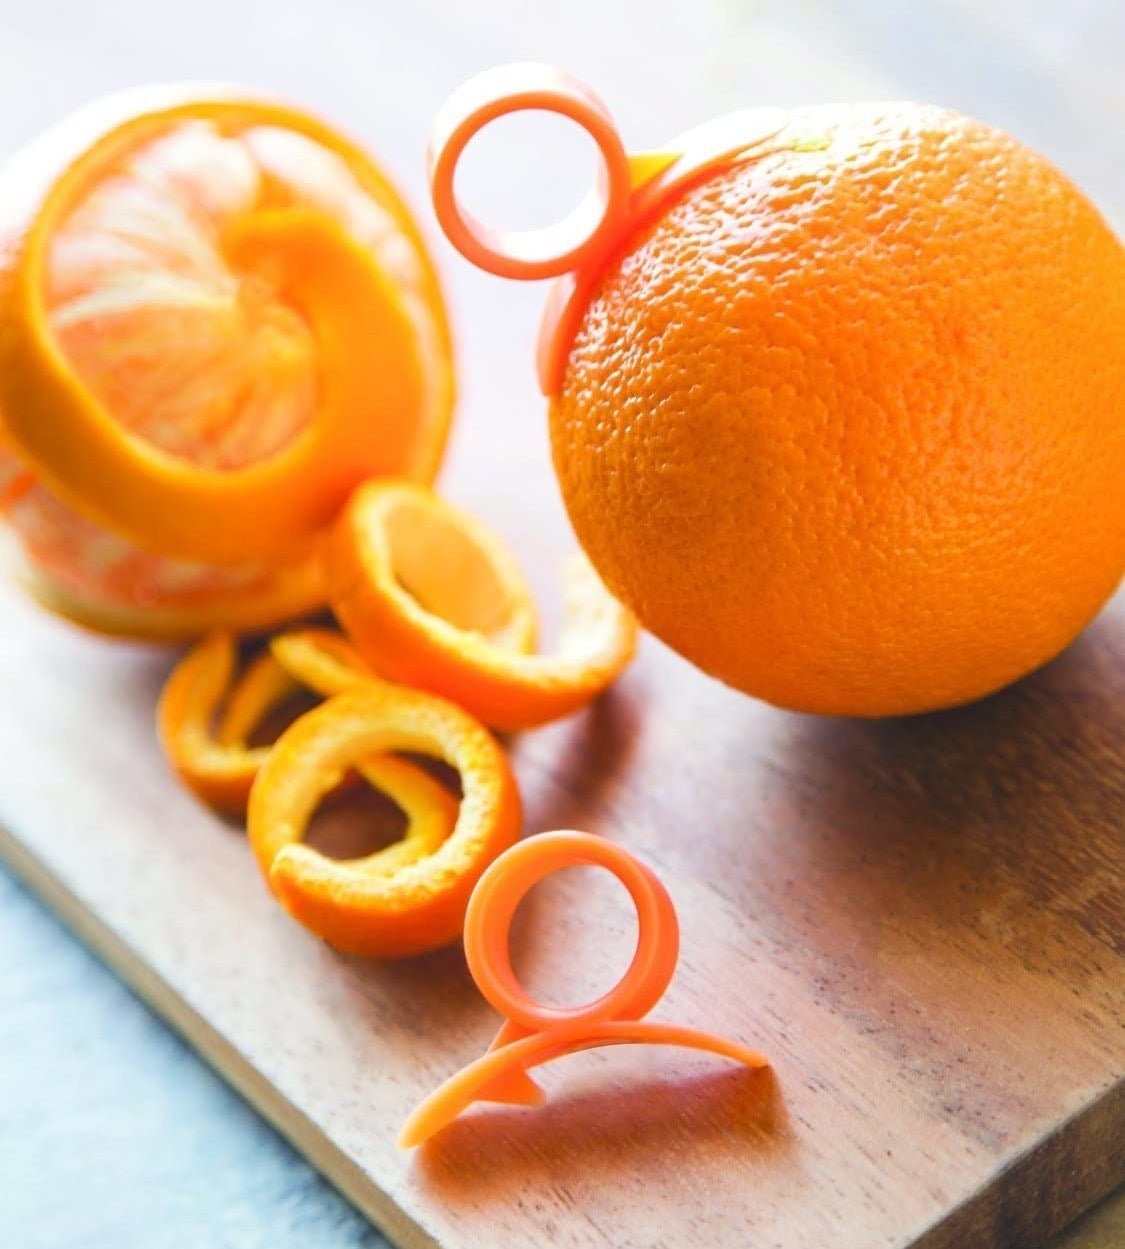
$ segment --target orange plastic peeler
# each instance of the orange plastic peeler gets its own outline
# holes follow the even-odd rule
[[[542,1104],[546,1096],[527,1071],[562,1055],[603,1045],[641,1043],[677,1045],[711,1052],[757,1069],[769,1064],[761,1054],[739,1043],[693,1029],[643,1019],[664,994],[674,972],[679,952],[679,925],[670,896],[652,870],[619,846],[581,831],[555,831],[528,838],[502,853],[481,876],[469,901],[463,937],[469,970],[482,994],[505,1019],[489,1050],[441,1085],[414,1110],[402,1128],[398,1142],[404,1150],[424,1143],[476,1101],[495,1101],[528,1105]],[[508,933],[518,905],[535,885],[557,870],[580,865],[604,866],[627,888],[637,910],[638,938],[633,960],[621,980],[603,996],[584,1006],[565,1008],[539,1004],[525,994],[511,966]]]
[[[449,97],[436,119],[428,150],[431,191],[436,216],[450,242],[477,267],[503,277],[526,280],[559,277],[548,299],[540,329],[537,363],[541,391],[548,396],[558,392],[569,348],[594,284],[618,245],[690,182],[720,164],[731,163],[768,144],[784,125],[785,113],[777,108],[747,109],[714,119],[682,135],[660,150],[628,154],[607,107],[589,87],[557,68],[532,62],[495,67],[467,81]],[[462,208],[454,188],[455,169],[468,142],[487,124],[506,114],[531,110],[553,112],[572,119],[591,135],[603,161],[597,185],[570,216],[541,230],[501,231],[485,225]]]

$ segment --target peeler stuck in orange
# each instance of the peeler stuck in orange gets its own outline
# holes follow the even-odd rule
[[[963,703],[995,691],[1060,653],[1106,603],[1125,573],[1125,247],[1088,198],[1049,162],[1006,133],[948,109],[902,101],[743,111],[705,124],[657,150],[628,155],[606,108],[586,86],[549,65],[511,65],[488,71],[462,86],[438,115],[430,151],[433,206],[450,240],[478,267],[512,278],[556,277],[541,325],[538,378],[548,399],[553,463],[575,533],[607,587],[657,636],[712,676],[761,699],[802,712],[870,716],[910,714]],[[601,152],[601,179],[578,213],[553,228],[514,234],[493,230],[462,210],[453,183],[458,160],[471,136],[500,115],[530,109],[554,111],[585,128]]]

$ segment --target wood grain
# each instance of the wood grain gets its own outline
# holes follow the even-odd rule
[[[86,638],[8,598],[1,674],[9,697],[0,725],[6,858],[367,1213],[404,1244],[712,1245],[758,1239],[786,1246],[1020,1245],[1036,1243],[1119,1181],[1125,1152],[1121,841],[1125,818],[1125,602],[1120,601],[1061,660],[1015,688],[968,710],[873,725],[818,720],[772,711],[711,683],[653,642],[619,688],[590,712],[514,744],[531,829],[576,825],[617,838],[659,866],[681,910],[684,960],[660,1016],[705,1023],[766,1049],[775,1072],[749,1077],[673,1051],[593,1053],[546,1071],[553,1101],[539,1113],[487,1109],[462,1121],[415,1159],[396,1153],[392,1134],[418,1096],[485,1046],[495,1023],[453,951],[399,966],[366,965],[331,954],[290,923],[267,899],[240,834],[200,809],[170,784],[152,734],[152,703],[167,660]],[[541,888],[517,935],[519,964],[533,986],[572,999],[608,982],[627,954],[632,916],[612,886],[565,875]],[[575,972],[549,965],[561,941],[574,953]]]
[[[907,721],[861,724],[785,715],[713,685],[651,640],[621,686],[587,714],[514,743],[530,831],[577,825],[622,841],[659,867],[682,913],[684,960],[660,1015],[730,1032],[770,1053],[775,1071],[752,1077],[674,1051],[587,1053],[545,1072],[552,1102],[538,1113],[488,1109],[463,1120],[421,1157],[398,1155],[392,1135],[416,1099],[487,1044],[495,1024],[454,951],[397,967],[337,958],[287,921],[268,900],[240,834],[199,809],[169,781],[153,737],[152,708],[168,659],[84,638],[4,593],[0,667],[6,698],[0,721],[0,851],[72,925],[367,1213],[405,1246],[779,1246],[783,1249],[1006,1249],[1037,1244],[1125,1176],[1125,962],[1125,598],[1047,670],[975,708]],[[0,121],[7,140],[50,119],[69,101],[130,78],[201,73],[260,80],[345,120],[402,170],[416,170],[429,116],[451,86],[483,64],[515,55],[561,60],[601,88],[638,148],[720,110],[758,102],[923,94],[1007,124],[1077,174],[1120,227],[1125,146],[1119,75],[1093,60],[1082,74],[1060,72],[1057,38],[1077,14],[1021,16],[1007,34],[960,0],[917,6],[856,5],[846,21],[821,4],[647,6],[644,23],[590,2],[545,7],[536,19],[506,0],[436,15],[412,6],[388,26],[361,5],[341,5],[323,58],[303,55],[312,6],[196,4],[147,37],[142,0],[129,0],[67,32],[49,102],[28,89],[52,43],[42,34],[10,62],[29,104]],[[569,539],[550,472],[529,355],[541,293],[476,275],[444,253],[464,335],[465,401],[445,487],[509,534],[545,596]],[[563,877],[536,891],[519,930],[518,964],[533,987],[575,999],[607,984],[626,959],[632,918],[618,891],[598,877]],[[520,164],[488,163],[476,189],[484,206],[549,217],[557,186],[547,148]],[[564,941],[582,974],[567,978],[551,959]],[[217,22],[230,32],[236,58],[210,38]]]

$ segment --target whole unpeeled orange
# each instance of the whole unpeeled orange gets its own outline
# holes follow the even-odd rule
[[[213,627],[262,628],[324,602],[315,546],[354,485],[372,474],[431,480],[441,459],[453,396],[450,342],[441,293],[426,249],[406,207],[371,157],[325,124],[290,107],[227,88],[174,86],[143,89],[94,103],[32,142],[0,170],[0,490],[21,577],[45,604],[104,631],[189,637]]]
[[[607,584],[664,641],[721,680],[781,706],[814,712],[871,715],[909,713],[971,701],[1010,682],[1062,651],[1112,594],[1125,569],[1125,250],[1088,200],[1053,166],[1008,135],[951,111],[905,104],[815,108],[796,113],[766,142],[702,172],[652,219],[636,221],[607,260],[576,331],[549,413],[555,466],[579,538]]]

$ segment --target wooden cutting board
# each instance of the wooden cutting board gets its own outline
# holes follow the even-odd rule
[[[681,912],[684,957],[659,1016],[725,1031],[767,1051],[774,1070],[752,1076],[682,1051],[629,1049],[583,1054],[544,1070],[551,1100],[544,1110],[478,1109],[416,1156],[396,1151],[396,1128],[419,1097],[486,1046],[497,1021],[471,985],[458,950],[387,967],[336,956],[294,925],[269,901],[241,833],[200,808],[167,777],[151,718],[168,657],[84,637],[6,592],[3,596],[0,852],[73,926],[374,1221],[404,1246],[556,1245],[624,1248],[737,1246],[836,1249],[1033,1246],[1125,1177],[1125,1065],[1122,844],[1125,827],[1125,596],[1061,660],[1014,688],[967,710],[878,724],[823,720],[777,712],[713,684],[651,640],[622,684],[592,710],[512,744],[531,831],[576,826],[619,840],[659,868]],[[606,986],[628,960],[633,921],[623,894],[595,873],[569,873],[539,888],[517,932],[517,964],[533,988],[575,1002]]]
[[[1058,662],[1012,689],[969,709],[903,721],[856,723],[788,715],[723,690],[650,640],[620,686],[591,711],[512,743],[530,831],[577,826],[621,841],[659,869],[681,912],[684,956],[659,1016],[729,1033],[768,1052],[774,1069],[754,1076],[674,1049],[584,1053],[544,1070],[551,1102],[542,1110],[479,1109],[418,1156],[398,1153],[393,1136],[415,1101],[486,1046],[497,1024],[454,951],[395,966],[337,957],[287,920],[267,897],[240,831],[209,815],[170,781],[153,734],[153,708],[169,657],[85,637],[0,590],[0,853],[151,1003],[363,1210],[406,1249],[549,1245],[595,1249],[1010,1249],[1037,1244],[1125,1176],[1125,595]],[[486,0],[434,13],[400,5],[393,23],[369,6],[339,6],[329,56],[309,56],[302,33],[322,20],[311,2],[290,25],[265,8],[220,73],[259,80],[350,122],[401,171],[417,170],[428,120],[447,91],[469,72],[508,56],[554,58],[605,92],[633,146],[650,145],[713,113],[754,103],[923,94],[984,113],[1044,147],[1113,206],[1115,163],[1104,158],[1118,99],[1112,61],[1075,70],[1052,51],[1067,44],[1050,13],[1007,4],[1003,37],[963,0],[912,7],[890,22],[885,5],[756,5],[539,6]],[[508,286],[472,272],[445,253],[465,341],[465,404],[445,488],[510,536],[545,597],[569,540],[550,472],[529,354],[541,291]],[[517,966],[532,988],[575,1002],[603,989],[628,961],[633,917],[616,886],[589,872],[552,880],[533,895],[517,933]],[[51,30],[47,47],[72,40],[74,96],[153,74],[154,47],[133,42],[134,21]],[[557,148],[537,144],[512,161],[495,153],[470,182],[484,208],[552,215],[559,187],[548,184]],[[202,0],[203,16],[156,72],[197,75],[227,8]],[[62,101],[5,113],[5,142],[57,115]],[[925,55],[931,41],[956,36],[979,60]]]

